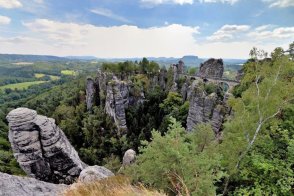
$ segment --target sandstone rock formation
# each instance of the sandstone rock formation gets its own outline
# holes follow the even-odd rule
[[[126,151],[123,158],[123,166],[131,165],[131,164],[135,162],[136,156],[136,152],[132,149],[130,149]]]
[[[204,78],[222,78],[224,70],[224,66],[223,61],[222,59],[214,59],[212,58],[208,60],[200,65],[200,69],[198,74],[197,75]]]
[[[86,87],[86,103],[88,112],[90,110],[91,110],[95,102],[95,98],[97,97],[96,94],[97,96],[97,91],[95,83],[93,79],[91,78],[87,78]]]
[[[80,173],[79,180],[80,182],[85,183],[93,182],[98,180],[112,176],[114,176],[114,174],[109,170],[104,167],[99,166],[95,165],[96,166],[90,166],[86,168]]]
[[[3,196],[56,196],[61,195],[61,193],[69,186],[60,184],[58,185],[44,182],[31,178],[14,176],[3,173],[0,172],[0,195]]]
[[[55,124],[55,120],[44,116],[38,115],[36,111],[25,108],[20,108],[13,110],[6,116],[9,123],[9,140],[11,144],[14,155],[23,170],[30,176],[43,181],[57,183],[63,183],[70,184],[78,177],[80,173],[86,166],[80,159],[77,152],[75,150],[71,145],[61,129]]]
[[[219,134],[222,124],[224,120],[225,116],[228,112],[224,102],[218,97],[216,93],[209,94],[209,95],[205,92],[201,86],[201,82],[197,84],[196,80],[192,86],[190,97],[190,104],[188,116],[187,121],[187,129],[188,131],[192,131],[194,127],[198,124],[203,123],[210,123],[215,133],[215,134]]]
[[[123,81],[120,81],[116,78],[115,78],[107,84],[106,100],[105,107],[106,113],[112,117],[113,117],[115,123],[118,128],[118,129],[123,131],[127,129],[125,112],[125,108],[127,108],[129,103],[128,100],[129,92],[127,84]]]

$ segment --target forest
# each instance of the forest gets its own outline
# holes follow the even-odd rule
[[[36,81],[47,81],[41,84],[29,86],[23,89],[5,89],[0,92],[0,172],[20,175],[24,174],[13,157],[8,137],[8,127],[5,117],[12,108],[25,107],[36,110],[39,114],[54,118],[67,137],[78,152],[81,159],[89,165],[103,165],[114,172],[131,177],[133,184],[142,183],[147,187],[163,191],[171,195],[293,195],[294,181],[294,56],[284,52],[282,48],[277,48],[269,55],[263,51],[253,48],[250,53],[250,58],[242,67],[243,76],[239,85],[234,88],[231,97],[228,102],[233,114],[227,117],[221,129],[221,136],[217,138],[209,123],[198,124],[190,133],[186,131],[186,121],[189,110],[189,100],[183,100],[181,92],[173,92],[151,85],[150,78],[158,74],[162,70],[167,71],[167,78],[168,90],[172,84],[173,77],[171,68],[165,68],[154,62],[144,58],[140,62],[102,63],[104,64],[78,63],[73,62],[66,64],[61,62],[39,63],[24,66],[18,65],[12,66],[3,62],[0,67],[0,86],[11,84]],[[95,72],[98,68],[103,71],[113,73],[123,78],[130,75],[136,89],[143,89],[146,101],[140,104],[129,107],[126,111],[126,118],[128,129],[126,133],[122,135],[118,133],[112,118],[107,115],[103,105],[96,104],[89,112],[86,107],[86,77],[90,76],[95,77]],[[139,153],[134,164],[119,172],[124,152],[131,148]],[[218,92],[218,86],[204,83],[203,87],[206,93]],[[193,75],[197,74],[198,68],[185,69],[188,74]],[[65,70],[72,70],[74,74],[61,74]],[[180,77],[177,82],[180,87],[184,81]],[[36,77],[35,73],[44,74],[41,78]],[[59,76],[58,80],[53,80],[50,76]],[[294,42],[289,48],[294,48]]]

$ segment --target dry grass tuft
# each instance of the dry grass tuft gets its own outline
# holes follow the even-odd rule
[[[77,183],[73,185],[69,189],[65,191],[64,196],[165,196],[167,195],[156,191],[147,190],[145,187],[141,186],[133,186],[128,178],[123,176],[113,176],[115,177],[110,177],[106,179],[86,184],[81,183]]]

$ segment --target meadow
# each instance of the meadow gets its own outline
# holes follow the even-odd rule
[[[47,81],[35,81],[31,82],[25,82],[13,84],[9,84],[4,86],[0,86],[0,90],[10,89],[14,90],[15,89],[22,90],[26,89],[30,86],[40,84],[45,82]]]

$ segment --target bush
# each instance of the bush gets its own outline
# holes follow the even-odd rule
[[[194,132],[188,134],[185,130],[174,118],[170,118],[171,123],[165,136],[162,136],[159,132],[155,131],[152,132],[152,142],[142,142],[146,146],[139,149],[141,153],[137,158],[136,164],[125,169],[125,173],[131,176],[135,182],[142,182],[155,188],[160,189],[177,194],[184,194],[191,193],[191,195],[216,195],[216,189],[213,184],[220,179],[223,175],[220,169],[220,155],[214,152],[215,146],[213,131],[209,125],[204,125],[198,126]]]

